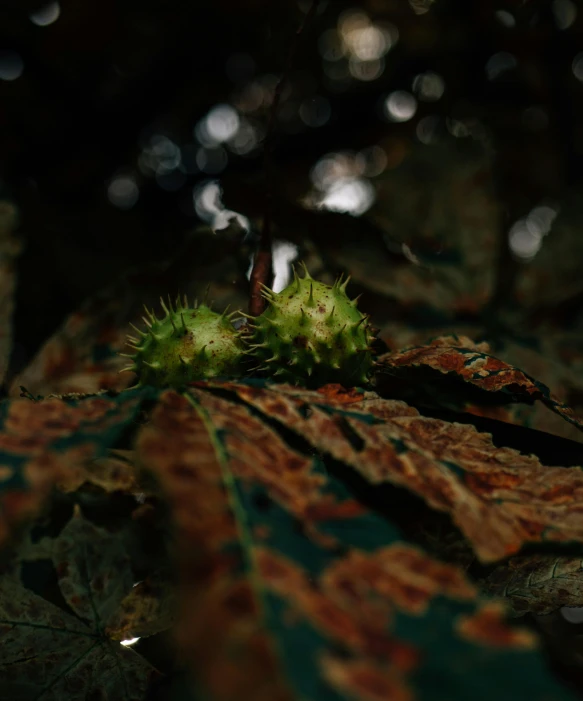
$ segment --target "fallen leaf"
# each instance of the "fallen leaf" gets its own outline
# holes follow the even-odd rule
[[[390,400],[374,400],[374,411],[368,412],[366,400],[344,406],[335,402],[328,402],[324,393],[275,387],[267,388],[225,382],[222,387],[231,391],[265,416],[277,421],[309,442],[313,447],[354,468],[372,484],[387,482],[410,489],[434,508],[448,513],[470,542],[479,558],[487,563],[517,552],[527,542],[583,541],[583,518],[580,507],[583,497],[583,473],[581,468],[545,467],[533,456],[526,456],[512,449],[494,447],[490,435],[480,433],[472,426],[414,415],[411,408]]]
[[[548,614],[564,606],[583,606],[583,561],[581,557],[572,557],[541,554],[519,557],[515,557],[496,567],[483,583],[485,591],[492,595],[507,599],[516,615],[531,613],[542,615]]]
[[[438,683],[440,697],[490,699],[496,686],[498,697],[510,700],[523,693],[533,699],[570,697],[551,681],[532,646],[533,636],[506,623],[502,609],[485,609],[473,586],[456,566],[440,562],[403,540],[398,529],[386,518],[361,505],[354,509],[350,492],[311,448],[314,433],[326,428],[314,416],[322,411],[318,402],[343,415],[359,417],[365,426],[385,425],[386,416],[398,414],[401,403],[385,404],[371,393],[358,398],[337,388],[309,394],[314,404],[293,399],[292,387],[269,390],[229,383],[198,383],[186,396],[164,391],[149,423],[141,429],[136,442],[136,455],[157,479],[172,511],[179,549],[180,587],[177,640],[181,658],[188,664],[202,696],[210,701],[292,699],[384,699],[434,699]],[[303,448],[292,447],[287,429],[297,430],[289,411],[297,401],[309,416],[302,425]],[[496,670],[512,665],[503,690],[495,685]],[[270,397],[269,407],[250,398]],[[358,410],[359,404],[370,404],[371,413]],[[313,421],[313,431],[305,431],[307,421]]]
[[[523,371],[489,354],[487,344],[476,344],[464,337],[448,336],[433,340],[430,344],[384,355],[377,359],[377,376],[382,379],[382,375],[408,371],[406,381],[415,382],[415,370],[429,369],[461,380],[490,393],[502,393],[507,401],[532,403],[537,399],[563,418],[583,430],[583,420],[570,408],[553,395],[547,386],[526,375]],[[456,391],[453,385],[450,390]]]
[[[13,575],[0,576],[0,638],[3,652],[0,664],[0,694],[7,699],[33,699],[85,701],[94,694],[105,701],[143,701],[147,687],[159,675],[141,656],[110,639],[104,632],[108,621],[115,612],[132,584],[132,573],[123,546],[116,537],[96,527],[77,514],[70,521],[54,544],[52,556],[60,591],[69,610],[60,607],[27,589]]]

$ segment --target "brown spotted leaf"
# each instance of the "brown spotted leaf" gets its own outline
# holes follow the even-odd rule
[[[503,611],[480,602],[475,588],[455,565],[439,562],[405,541],[393,523],[364,506],[309,446],[291,446],[288,434],[259,414],[265,409],[250,399],[265,391],[240,385],[214,383],[222,392],[216,393],[208,383],[200,383],[185,396],[167,390],[137,438],[136,452],[140,462],[155,475],[172,511],[176,531],[181,583],[176,635],[180,654],[191,669],[201,696],[209,701],[259,700],[384,701],[389,699],[430,701],[441,698],[510,699],[524,693],[536,701],[570,698],[549,677],[538,655],[536,637],[505,622]],[[270,418],[278,418],[289,403],[300,402],[312,420],[319,413],[318,402],[383,423],[399,415],[415,419],[416,412],[403,404],[381,401],[376,395],[333,387],[321,392],[298,391],[303,400],[294,400],[291,387],[271,391]],[[497,674],[505,674],[506,664],[514,669],[502,691],[494,681]],[[224,391],[235,392],[255,408],[227,398]],[[326,428],[316,419],[313,430]],[[313,443],[310,431],[303,436]]]
[[[529,376],[521,370],[491,355],[487,343],[477,344],[464,337],[446,336],[434,340],[426,345],[386,354],[378,359],[377,376],[383,393],[390,388],[390,377],[395,376],[402,381],[411,383],[431,381],[432,377],[426,374],[428,370],[448,375],[449,379],[462,381],[489,393],[497,393],[507,402],[524,402],[531,404],[537,400],[578,428],[583,430],[583,419],[554,395],[547,386]],[[454,393],[460,390],[453,384],[447,385],[442,383],[439,388],[447,396],[448,390]]]
[[[508,562],[500,565],[483,582],[485,590],[491,595],[508,599],[515,613],[520,616],[526,613],[548,614],[564,606],[583,606],[583,561],[581,557],[574,557],[540,554],[511,558]]]
[[[0,542],[6,541],[15,526],[35,514],[53,487],[58,484],[82,484],[96,467],[93,461],[107,454],[108,450],[135,421],[144,403],[156,396],[156,390],[147,387],[139,390],[126,391],[118,396],[103,395],[79,400],[48,399],[41,401],[19,399],[5,402],[0,411]],[[104,473],[98,481],[108,481]]]
[[[285,701],[292,698],[279,669],[273,644],[262,625],[260,606],[245,570],[249,554],[243,551],[239,542],[239,528],[244,528],[233,511],[230,500],[237,497],[229,494],[220,448],[203,415],[185,398],[168,390],[153,413],[151,424],[142,430],[136,445],[138,456],[157,478],[169,501],[178,531],[181,560],[182,595],[178,619],[177,635],[182,654],[192,667],[209,699],[269,699]]]
[[[480,433],[472,426],[424,417],[402,402],[380,399],[372,393],[360,394],[331,392],[327,387],[317,393],[288,387],[260,388],[248,385],[223,383],[223,387],[231,390],[250,405],[300,435],[315,448],[352,467],[373,484],[389,483],[410,489],[434,508],[446,512],[469,540],[479,558],[485,562],[497,560],[518,551],[525,543],[547,541],[556,542],[583,541],[583,471],[579,468],[545,467],[533,456],[527,456],[509,448],[497,448],[492,444],[490,435]]]

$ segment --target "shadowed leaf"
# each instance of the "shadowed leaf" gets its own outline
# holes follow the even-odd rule
[[[116,537],[94,526],[79,515],[75,515],[52,546],[52,560],[57,576],[59,589],[70,610],[65,610],[27,589],[15,577],[8,574],[0,577],[0,638],[3,653],[0,663],[0,694],[6,699],[59,701],[65,699],[84,701],[94,694],[105,701],[143,701],[146,690],[157,673],[143,658],[106,636],[103,630],[132,585],[132,573],[123,546]]]
[[[174,603],[174,592],[170,581],[159,573],[147,577],[144,581],[135,584],[121,602],[116,612],[109,620],[106,632],[113,640],[124,640],[139,637],[146,637],[170,628],[175,620]]]
[[[532,403],[537,399],[563,418],[579,428],[583,428],[583,419],[575,414],[573,410],[555,397],[546,385],[533,379],[520,370],[490,355],[487,344],[476,344],[464,337],[447,336],[436,339],[428,345],[387,354],[378,359],[378,375],[406,373],[406,379],[411,382],[415,382],[415,370],[428,368],[446,375],[451,375],[480,389],[493,393],[502,393],[508,401]],[[454,393],[456,388],[450,387]]]
[[[487,578],[483,584],[486,591],[491,595],[507,598],[516,614],[521,615],[527,613],[548,614],[564,606],[583,606],[583,558],[540,554],[530,556],[511,558],[508,562],[498,566]]]

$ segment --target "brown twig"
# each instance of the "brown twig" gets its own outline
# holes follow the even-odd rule
[[[261,314],[265,306],[265,301],[261,294],[262,285],[271,286],[273,274],[272,255],[272,239],[271,226],[273,210],[273,186],[274,178],[272,157],[274,133],[277,113],[285,85],[292,67],[301,35],[315,13],[319,4],[319,0],[312,0],[312,4],[294,35],[281,76],[276,86],[270,110],[264,145],[264,171],[266,179],[265,190],[265,210],[261,236],[250,279],[250,292],[249,313],[255,316]]]

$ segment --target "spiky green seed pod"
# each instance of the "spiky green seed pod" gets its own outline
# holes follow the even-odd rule
[[[177,298],[174,307],[169,299],[168,307],[161,298],[164,315],[161,320],[145,307],[147,316],[143,318],[146,325],[145,331],[132,325],[139,337],[128,336],[128,343],[133,349],[133,354],[121,353],[133,361],[132,365],[124,369],[138,373],[139,385],[149,384],[160,387],[169,386],[177,387],[193,381],[217,377],[231,377],[241,375],[241,366],[246,350],[243,342],[229,320],[231,315],[216,313],[204,304],[189,307],[185,296],[184,302]]]
[[[268,305],[264,312],[251,320],[252,336],[249,343],[252,355],[259,361],[258,369],[279,381],[313,387],[329,383],[338,383],[348,387],[367,384],[373,363],[371,345],[374,337],[368,324],[368,318],[357,309],[357,300],[350,300],[346,293],[349,277],[343,283],[341,277],[332,287],[312,279],[304,265],[305,276],[299,279],[294,270],[294,281],[286,288],[277,294],[265,287],[263,293]]]

